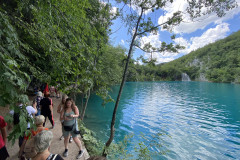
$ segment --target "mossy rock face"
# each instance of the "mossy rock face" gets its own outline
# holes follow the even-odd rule
[[[94,136],[95,134],[96,136],[96,134],[87,128],[86,128],[82,122],[82,121],[79,120],[79,126],[80,134],[82,135],[82,139],[88,152],[91,156],[96,155],[101,155],[101,153],[103,149],[104,144],[96,139]]]
[[[92,135],[91,130],[90,130],[86,128],[81,128],[80,130],[81,134],[85,134]]]

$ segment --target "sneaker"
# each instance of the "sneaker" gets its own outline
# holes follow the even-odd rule
[[[72,136],[70,136],[69,143],[72,143],[73,139],[72,140]]]
[[[64,138],[63,134],[60,138],[60,140],[63,140]]]
[[[84,150],[80,150],[79,153],[76,158],[78,159],[82,157],[84,152]]]
[[[54,125],[53,124],[52,129],[54,129]]]
[[[63,154],[64,157],[67,157],[68,155],[68,149],[65,149],[65,150]]]

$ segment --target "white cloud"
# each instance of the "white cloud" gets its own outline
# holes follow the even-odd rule
[[[146,44],[150,42],[150,44],[154,47],[160,47],[161,45],[161,41],[159,39],[160,37],[159,36],[161,35],[157,34],[155,35],[152,33],[151,32],[149,36],[145,36],[140,39],[140,45],[143,49],[144,45],[145,44]]]
[[[125,42],[122,38],[121,43],[123,46],[125,43]]]
[[[158,58],[157,59],[157,64],[169,62],[174,60],[174,58],[172,57],[168,58],[164,58],[160,57]]]
[[[183,18],[185,20],[179,26],[175,26],[173,29],[173,32],[176,33],[191,33],[199,29],[203,29],[208,25],[212,23],[218,24],[222,23],[222,22],[232,18],[232,17],[240,12],[240,0],[236,0],[236,3],[237,1],[239,7],[237,8],[235,8],[227,12],[225,16],[220,18],[221,17],[218,17],[214,14],[203,16],[197,19],[193,22],[191,20],[189,15],[185,14]],[[164,8],[165,13],[164,15],[159,17],[158,22],[160,24],[161,24],[167,21],[168,18],[171,17],[174,12],[180,11],[185,12],[185,11],[187,7],[187,0],[176,0],[172,3],[167,5],[168,6]]]
[[[136,64],[143,65],[143,62],[140,60],[136,61],[133,63]]]
[[[220,23],[222,24],[218,24],[215,28],[211,28],[204,32],[201,36],[197,37],[192,37],[189,41],[185,39],[182,37],[177,38],[173,41],[177,44],[179,44],[186,47],[185,49],[179,51],[179,53],[187,54],[191,52],[192,51],[205,46],[206,45],[210,43],[212,43],[220,39],[222,39],[226,37],[226,33],[230,31],[230,30],[228,26],[230,25],[226,23]],[[169,62],[170,61],[174,60],[178,53],[166,52],[164,53],[154,53],[153,52],[152,57],[157,59],[157,63]],[[155,35],[151,34],[148,36],[142,37],[141,41],[140,39],[140,43],[141,47],[143,47],[145,43],[149,43],[149,42],[155,47],[160,47],[161,45],[161,41],[159,40],[160,36],[159,34]],[[146,58],[150,58],[151,57],[151,53],[145,53],[144,57]]]
[[[141,8],[138,7],[134,5],[129,6],[131,5],[127,5],[139,14],[138,15],[142,14],[141,13]],[[146,15],[152,12],[151,11],[151,10],[150,9],[143,12],[145,13],[142,13]]]
[[[206,31],[199,37],[192,37],[189,42],[182,37],[178,38],[177,37],[174,41],[177,43],[186,47],[185,49],[180,51],[182,53],[187,54],[191,52],[192,51],[205,46],[206,45],[210,43],[212,43],[220,39],[222,39],[226,37],[226,33],[230,31],[230,30],[228,26],[230,25],[226,23],[222,23],[218,25],[214,28],[211,28]]]
[[[157,62],[157,64],[162,63],[169,62],[173,60],[174,60],[174,56],[172,55],[167,55],[155,52],[153,53],[152,54],[152,58],[157,60],[156,64]],[[149,59],[150,61],[151,54],[149,53],[145,53],[144,57],[145,59]]]
[[[110,12],[111,14],[116,15],[117,13],[118,8],[116,7],[111,7]],[[99,0],[100,3],[105,6],[109,3],[102,0]]]
[[[112,7],[110,11],[110,13],[116,15],[117,13],[117,9],[119,8],[115,7]]]
[[[145,36],[140,39],[140,45],[143,49],[144,45],[145,44],[149,43],[154,47],[159,48],[161,46],[160,35],[158,34],[155,35],[153,34],[151,32],[149,36]],[[153,58],[157,60],[157,64],[165,62],[168,62],[174,60],[174,56],[178,55],[177,54],[177,53],[166,52],[162,53],[157,52],[153,52],[152,55]],[[145,53],[144,58],[150,59],[151,55],[151,53]]]
[[[137,5],[133,3],[130,4],[132,5],[128,4],[128,7],[132,9],[138,13],[139,16],[141,12],[141,8],[139,7],[138,7],[141,2],[146,1],[144,0],[140,1],[142,0],[138,1],[136,1]],[[156,0],[150,0],[149,2],[148,0],[146,7],[150,7],[152,3],[153,4],[156,3]],[[151,11],[153,10],[149,9],[145,11],[144,12],[143,14],[147,15],[148,14],[153,12]]]

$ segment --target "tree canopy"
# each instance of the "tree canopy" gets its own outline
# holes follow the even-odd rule
[[[141,37],[150,33],[156,34],[159,28],[170,30],[174,26],[178,25],[184,20],[183,15],[187,13],[193,19],[207,14],[214,13],[221,17],[228,10],[236,6],[235,0],[224,1],[220,0],[187,1],[188,5],[186,12],[176,12],[164,22],[161,24],[154,24],[151,18],[145,18],[144,13],[149,10],[153,12],[161,9],[170,3],[174,3],[174,0],[117,0],[115,1],[129,7],[134,6],[136,10],[129,12],[122,12],[115,14],[111,12],[112,7],[110,3],[104,3],[98,0],[73,0],[69,1],[63,0],[2,0],[0,3],[0,40],[0,87],[1,91],[0,96],[0,106],[8,106],[16,112],[21,112],[20,124],[16,125],[9,138],[13,140],[24,133],[28,118],[26,112],[19,109],[16,105],[18,102],[22,103],[26,106],[28,102],[27,89],[45,82],[51,85],[59,85],[59,89],[65,93],[80,93],[88,99],[91,91],[102,97],[105,103],[113,100],[108,94],[109,89],[113,85],[121,83],[121,86],[113,115],[113,120],[111,124],[112,133],[107,145],[110,145],[114,136],[114,122],[118,104],[120,100],[121,92],[125,81],[137,81],[156,80],[160,77],[169,78],[168,80],[178,79],[179,76],[173,66],[166,70],[154,65],[155,60],[146,61],[146,66],[138,65],[132,58],[132,52],[137,48],[149,53],[169,51],[176,52],[184,47],[174,43],[162,42],[160,46],[154,47],[149,43],[142,46],[140,44]],[[119,15],[128,28],[131,38],[131,42],[128,51],[125,49],[119,46],[112,46],[109,42],[110,27],[115,19]],[[219,59],[207,67],[214,69],[206,75],[211,79],[217,79],[215,74],[230,73],[229,68],[234,65],[238,64],[238,60],[227,57],[233,61],[230,66],[222,71],[218,69],[226,62],[219,57],[223,54],[220,50],[214,59]],[[188,74],[191,72],[191,77],[196,77],[196,66],[191,68],[184,68]],[[222,48],[236,55],[238,53],[227,49],[233,45],[224,44]],[[197,55],[204,57],[205,51]],[[233,77],[227,80],[222,80],[222,82],[231,81]],[[239,72],[239,66],[237,66],[235,72]],[[213,46],[210,50],[216,51]],[[175,39],[174,34],[170,38]],[[124,53],[128,52],[128,56]]]
[[[112,54],[114,49],[114,55],[120,57],[119,62],[123,57],[124,49],[117,49],[109,47],[109,28],[115,16],[110,11],[112,5],[102,3],[97,0],[73,1],[56,0],[42,1],[25,0],[21,1],[15,0],[11,1],[3,0],[0,4],[1,28],[0,35],[1,39],[0,46],[0,61],[1,79],[0,87],[2,90],[0,98],[0,106],[10,105],[10,108],[18,112],[16,103],[20,102],[26,105],[28,102],[28,98],[26,90],[31,87],[39,85],[46,82],[51,85],[59,85],[59,89],[66,93],[79,93],[86,94],[90,89],[94,90],[107,101],[112,99],[107,96],[109,87],[111,85],[118,82],[118,72],[115,72],[117,76],[112,76],[113,80],[106,80],[107,75],[108,76],[115,71],[106,72],[106,66],[110,67],[105,61],[104,57],[110,61],[116,63],[116,70],[120,69],[118,65],[122,65],[117,61],[111,61],[114,59]],[[23,133],[25,126],[19,126],[19,129],[14,129],[13,133],[19,132]]]

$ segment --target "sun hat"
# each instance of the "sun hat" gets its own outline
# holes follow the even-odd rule
[[[37,96],[42,96],[42,92],[40,91],[38,91],[37,94]]]

